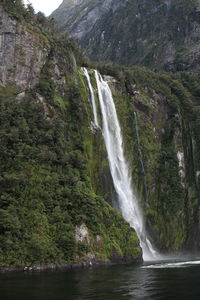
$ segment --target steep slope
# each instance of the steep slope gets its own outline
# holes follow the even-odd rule
[[[141,253],[135,233],[123,219],[121,213],[116,209],[118,205],[101,130],[95,130],[92,126],[93,116],[87,81],[81,69],[85,62],[75,43],[64,35],[59,35],[51,21],[40,14],[34,15],[30,7],[26,10],[18,1],[2,1],[0,12],[1,59],[0,108],[0,266],[30,266],[49,263],[64,264],[73,262],[108,261],[125,261],[141,259]],[[200,98],[200,71],[184,72],[172,75],[167,73],[153,72],[141,67],[129,68],[90,63],[89,71],[96,98],[97,90],[93,68],[97,67],[111,88],[122,131],[125,154],[132,173],[133,183],[146,216],[146,225],[149,239],[162,253],[185,250],[192,251],[200,249],[200,218],[199,214],[200,198],[200,122],[199,118]],[[99,122],[102,127],[99,107],[97,107]]]
[[[200,242],[199,226],[200,184],[199,170],[200,166],[199,137],[200,128],[199,117],[199,80],[200,82],[199,71],[180,73],[173,76],[167,73],[154,73],[143,68],[136,67],[128,69],[101,66],[101,73],[109,75],[107,79],[112,87],[114,97],[123,131],[125,146],[125,153],[132,168],[134,185],[138,192],[139,198],[143,200],[143,206],[146,216],[148,230],[156,246],[163,252],[167,251],[171,252],[177,250],[199,250]]]
[[[116,260],[121,261],[141,259],[141,252],[136,234],[123,219],[120,213],[96,193],[92,183],[86,146],[92,148],[93,136],[89,126],[90,119],[87,87],[76,64],[82,57],[73,42],[58,34],[51,23],[41,14],[34,15],[31,8],[25,9],[19,1],[2,1],[0,7],[1,64],[0,103],[0,201],[0,267],[30,266],[44,264],[63,264],[75,262],[87,263],[99,260],[103,261]]]
[[[200,19],[199,0],[129,0],[125,1],[120,0],[82,1],[72,1],[64,0],[61,6],[52,14],[62,31],[68,31],[80,44],[85,54],[93,60],[112,62],[129,66],[132,65],[143,65],[157,70],[161,69],[172,70],[185,70],[199,66],[200,46],[199,40],[200,24]]]

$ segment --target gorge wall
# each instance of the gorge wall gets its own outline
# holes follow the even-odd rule
[[[136,234],[123,219],[120,213],[104,200],[103,196],[97,193],[92,183],[95,176],[90,173],[95,161],[90,160],[88,154],[96,137],[91,131],[90,126],[91,109],[88,100],[88,90],[79,66],[75,63],[82,59],[79,51],[72,41],[60,36],[54,29],[51,23],[42,14],[34,15],[29,9],[25,9],[22,5],[6,1],[1,4],[0,14],[1,24],[0,30],[2,54],[1,58],[0,121],[1,126],[0,135],[1,142],[0,151],[0,252],[0,267],[32,266],[42,264],[63,264],[75,262],[114,261],[132,261],[141,260],[141,252]]]
[[[90,70],[91,81],[98,97],[93,68],[97,68],[108,82],[111,88],[122,130],[126,157],[129,162],[134,184],[146,216],[146,224],[150,239],[159,251],[163,253],[183,251],[198,251],[200,246],[199,231],[200,136],[199,103],[199,71],[183,72],[176,75],[162,72],[155,73],[142,67],[123,68],[101,64],[87,63],[74,41],[56,32],[52,22],[40,14],[34,15],[30,8],[26,9],[19,4],[2,1],[0,10],[1,62],[0,111],[1,137],[0,154],[0,234],[0,266],[20,266],[53,263],[59,264],[84,261],[135,261],[141,259],[141,252],[136,234],[123,219],[121,214],[117,209],[117,200],[110,174],[106,151],[100,130],[92,130],[91,123],[93,116],[87,82],[80,67],[85,66]]]
[[[86,55],[93,60],[111,62],[128,66],[135,65],[143,65],[155,70],[179,71],[199,67],[199,55],[200,45],[199,41],[200,25],[200,4],[199,0],[129,0],[104,0],[96,1],[92,0],[82,1],[72,1],[64,0],[60,7],[51,16],[56,20],[61,31],[69,31],[70,35],[78,41]]]

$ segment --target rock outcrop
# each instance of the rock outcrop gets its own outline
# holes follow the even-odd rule
[[[16,19],[11,19],[5,11],[0,7],[0,85],[6,85],[7,81],[14,82],[24,90],[33,87],[38,81],[42,68],[46,61],[49,51],[50,46],[47,40],[43,37],[38,29],[34,30],[30,23],[29,30],[23,23],[19,23]]]

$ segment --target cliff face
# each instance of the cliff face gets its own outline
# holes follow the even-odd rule
[[[75,262],[111,261],[135,261],[141,259],[141,252],[136,234],[123,219],[120,213],[104,200],[103,196],[99,196],[92,184],[87,148],[92,144],[93,136],[90,129],[90,107],[88,103],[88,92],[81,76],[80,68],[75,63],[81,59],[81,55],[74,42],[60,35],[55,30],[51,23],[40,14],[36,15],[18,3],[4,1],[1,8],[1,51],[0,116],[1,129],[0,134],[1,143],[0,153],[0,267],[13,266],[26,266],[42,264],[63,264]]]
[[[139,68],[123,69],[110,67],[102,67],[101,72],[114,76],[115,80],[110,80],[124,138],[126,156],[132,168],[133,184],[138,192],[139,198],[143,200],[143,207],[146,217],[146,225],[150,235],[158,249],[169,252],[189,249],[198,251],[199,247],[199,162],[199,119],[198,115],[199,109],[199,90],[198,85],[200,72],[182,73],[176,76],[165,73],[154,73],[145,69]]]
[[[46,58],[48,54],[50,45],[49,44],[45,37],[41,35],[39,30],[33,33],[33,29],[30,24],[29,28],[25,28],[23,24],[19,24],[17,20],[9,18],[8,14],[1,8],[0,9],[0,77],[0,81],[1,85],[5,85],[9,81],[15,81],[17,85],[24,89],[33,87],[37,82],[42,68],[45,63]]]
[[[62,263],[104,260],[125,261],[141,259],[141,253],[135,233],[123,219],[119,211],[112,207],[117,205],[101,130],[93,131],[90,126],[93,116],[87,82],[81,70],[84,60],[79,50],[72,40],[56,32],[51,22],[39,14],[35,15],[26,9],[4,1],[1,11],[1,57],[0,110],[0,141],[0,266],[32,265],[43,263]],[[199,223],[200,155],[199,86],[200,76],[198,71],[173,74],[153,72],[141,67],[128,68],[116,67],[102,64],[97,67],[111,87],[123,133],[125,152],[133,178],[133,183],[140,199],[146,216],[146,224],[150,238],[160,251],[167,252],[183,250],[200,250]],[[91,80],[97,97],[93,68],[94,63],[89,64]]]
[[[119,0],[85,1],[66,1],[51,15],[57,22],[62,31],[67,30],[80,44],[85,54],[93,60],[112,62],[129,66],[132,65],[143,65],[157,70],[162,69],[173,71],[178,70],[185,70],[199,66],[199,42],[200,22],[199,1],[195,0],[184,1],[170,0],[149,0],[133,0],[123,1]]]
[[[102,0],[98,1],[96,0],[92,1],[88,0],[85,1],[81,0],[73,1],[64,1],[60,6],[51,16],[57,20],[60,19],[59,24],[64,32],[67,28],[71,33],[74,38],[78,40],[84,39],[85,35],[90,33],[92,27],[100,20],[104,17],[104,15],[112,11],[114,12],[118,7],[125,6],[122,2],[115,2],[111,0]]]

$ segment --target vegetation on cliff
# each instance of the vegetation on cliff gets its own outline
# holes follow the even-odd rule
[[[133,181],[139,197],[143,202],[143,207],[146,214],[147,226],[149,233],[157,247],[162,251],[195,250],[199,249],[199,226],[199,218],[198,214],[199,208],[199,131],[199,71],[182,72],[175,74],[161,72],[156,73],[141,67],[126,68],[122,67],[102,64],[94,66],[103,74],[111,76],[110,82],[122,127],[125,144],[126,154],[132,168]],[[136,112],[140,142],[140,149],[137,141],[135,112]],[[112,192],[109,197],[112,198]]]
[[[200,79],[199,70],[175,74],[160,72],[153,72],[142,67],[127,68],[108,64],[91,62],[84,58],[74,41],[56,31],[52,20],[48,20],[40,13],[35,15],[31,7],[26,8],[18,1],[1,1],[0,13],[8,15],[8,21],[22,34],[27,33],[33,37],[30,44],[43,45],[44,56],[35,74],[29,66],[21,79],[9,75],[13,70],[8,70],[4,77],[13,78],[0,87],[0,254],[0,266],[21,266],[46,263],[65,263],[75,261],[86,261],[94,259],[113,260],[141,259],[141,253],[135,233],[123,219],[119,211],[112,206],[117,206],[116,196],[111,179],[105,148],[100,130],[92,131],[90,127],[93,118],[87,83],[80,67],[85,66],[89,68],[93,87],[96,88],[92,69],[97,68],[107,79],[111,87],[122,129],[126,157],[129,161],[135,187],[144,209],[150,238],[161,251],[165,252],[200,248],[199,233],[200,143],[199,99],[200,95],[199,84]],[[30,47],[18,44],[15,50],[15,68],[25,67],[16,53],[27,53]],[[3,61],[4,67],[8,68],[8,62]],[[32,63],[37,58],[32,55]],[[83,227],[86,234],[80,233]],[[40,52],[35,53],[40,56]]]
[[[136,234],[122,218],[121,214],[110,206],[102,197],[97,195],[92,186],[89,171],[89,162],[85,148],[86,141],[92,143],[89,139],[92,135],[89,128],[90,121],[88,113],[89,108],[87,87],[80,76],[76,64],[82,59],[77,46],[70,40],[58,34],[50,21],[46,20],[44,16],[31,14],[27,20],[26,13],[30,10],[25,8],[19,3],[3,1],[3,7],[12,19],[17,20],[17,24],[23,26],[23,30],[31,32],[33,39],[36,32],[48,45],[48,54],[41,70],[35,86],[24,90],[24,86],[11,81],[0,87],[0,137],[1,141],[0,152],[0,184],[0,266],[21,266],[46,263],[64,263],[78,261],[120,259],[140,259],[141,255]],[[87,236],[79,241],[77,235],[83,223],[87,230]],[[38,24],[38,17],[42,20]]]

